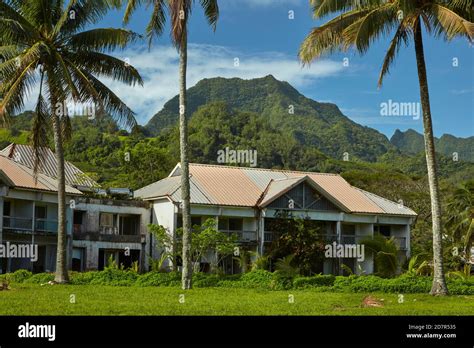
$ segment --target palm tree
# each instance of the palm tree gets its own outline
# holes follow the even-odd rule
[[[182,258],[183,262],[182,279],[182,287],[184,290],[192,288],[192,275],[191,244],[192,242],[191,233],[190,192],[188,150],[188,131],[186,109],[187,101],[186,90],[187,49],[188,21],[194,0],[128,0],[123,22],[127,24],[132,14],[138,6],[145,4],[152,7],[152,12],[150,20],[146,28],[146,33],[150,44],[155,36],[160,36],[163,32],[166,19],[166,8],[168,7],[169,13],[171,20],[171,38],[174,45],[179,52],[179,113],[180,147],[181,185],[182,216],[183,218],[183,247]],[[204,10],[206,18],[213,29],[215,30],[218,18],[219,12],[218,4],[217,0],[200,0],[200,4]]]
[[[396,275],[399,270],[398,252],[398,248],[394,237],[388,238],[380,234],[375,234],[373,238],[368,237],[360,241],[361,244],[365,245],[366,248],[373,253],[374,257],[375,269],[376,273],[383,277],[390,277]]]
[[[461,245],[465,256],[465,260],[469,261],[471,257],[471,248],[474,242],[474,181],[469,181],[459,185],[455,190],[453,194],[450,198],[446,206],[446,223],[448,234],[453,246]]]
[[[457,36],[466,37],[471,40],[474,35],[472,0],[311,0],[315,18],[321,18],[337,12],[336,17],[319,27],[313,28],[300,47],[299,56],[303,63],[307,64],[324,54],[355,47],[360,54],[364,54],[375,40],[393,31],[395,32],[384,59],[378,83],[380,88],[402,44],[408,45],[412,38],[415,46],[423,118],[426,162],[431,200],[433,243],[434,274],[431,295],[443,295],[448,293],[443,269],[441,212],[431,115],[428,86],[422,35],[422,22],[427,32],[450,40]]]
[[[3,99],[0,103],[0,120],[8,124],[11,116],[23,108],[25,99],[36,85],[39,91],[33,123],[32,140],[35,151],[35,174],[42,160],[43,149],[47,144],[46,136],[48,129],[52,127],[57,165],[58,195],[58,233],[56,271],[55,281],[59,283],[68,283],[66,251],[67,236],[66,231],[66,201],[63,144],[70,133],[70,120],[65,104],[70,101],[94,105],[101,112],[107,112],[123,124],[131,127],[136,124],[133,112],[106,86],[98,79],[105,76],[131,85],[144,84],[137,70],[127,63],[104,53],[115,48],[123,48],[128,43],[136,40],[140,36],[128,30],[114,28],[83,30],[87,25],[94,24],[104,16],[110,7],[108,2],[103,0],[71,0],[66,6],[63,0],[38,1],[38,0],[11,1],[1,0],[0,5],[0,95]]]

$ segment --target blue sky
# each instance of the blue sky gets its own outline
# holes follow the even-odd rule
[[[344,114],[356,122],[377,129],[389,137],[397,128],[403,130],[410,128],[422,132],[422,121],[408,116],[380,116],[380,104],[386,102],[419,102],[418,80],[413,46],[401,50],[390,75],[386,77],[384,86],[377,90],[377,77],[388,42],[384,40],[379,41],[362,57],[353,52],[332,55],[305,68],[298,63],[297,54],[299,46],[312,27],[321,24],[312,19],[307,0],[224,0],[220,6],[221,13],[216,33],[212,32],[205,20],[201,9],[195,5],[189,29],[189,53],[188,88],[201,79],[216,76],[250,78],[273,74],[276,78],[288,81],[306,96],[319,101],[336,103]],[[457,39],[449,43],[425,35],[425,48],[435,136],[447,133],[462,137],[474,136],[474,50],[465,39]],[[155,113],[160,110],[166,100],[178,93],[178,58],[176,50],[171,47],[168,32],[163,37],[155,41],[149,52],[144,41],[115,54],[137,67],[145,80],[145,88],[129,88],[114,82],[108,83],[136,112],[139,123],[144,124]],[[143,34],[150,12],[143,8],[135,13],[128,28]],[[121,26],[122,11],[109,14],[99,26]],[[349,58],[349,67],[344,67],[343,58]],[[239,58],[239,67],[234,66],[234,58]],[[294,19],[289,19],[289,11],[294,11]],[[453,67],[453,59],[457,59],[459,66]]]

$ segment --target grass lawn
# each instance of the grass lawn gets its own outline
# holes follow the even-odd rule
[[[426,294],[405,294],[403,303],[398,303],[398,294],[371,293],[377,299],[383,299],[384,308],[361,308],[361,301],[368,294],[358,293],[342,293],[316,292],[309,290],[269,291],[248,289],[202,288],[184,292],[177,288],[101,286],[83,285],[76,286],[62,285],[11,284],[12,290],[0,291],[0,315],[474,315],[474,296],[453,296],[436,298]],[[289,295],[294,295],[294,303],[289,303]],[[184,303],[180,303],[180,296],[185,293]],[[76,303],[70,303],[71,295],[75,296]]]

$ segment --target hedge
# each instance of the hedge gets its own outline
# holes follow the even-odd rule
[[[359,276],[355,275],[348,276],[318,275],[307,277],[297,277],[293,279],[281,273],[262,270],[257,270],[243,274],[227,275],[220,275],[200,273],[193,274],[193,283],[196,288],[214,287],[235,288],[256,288],[270,290],[304,289],[317,292],[323,291],[368,293],[373,292],[398,293],[428,293],[431,288],[432,278],[426,276],[404,275],[394,278],[382,278],[372,275]],[[144,287],[151,286],[166,286],[179,287],[181,283],[181,274],[176,272],[165,273],[155,272],[150,272],[143,274],[139,274],[130,270],[106,269],[102,271],[80,272],[70,272],[70,281],[71,285],[85,285],[138,286]],[[26,270],[19,270],[13,273],[0,275],[0,280],[5,279],[12,283],[25,283],[44,284],[54,279],[54,274],[48,273],[33,274]],[[474,277],[466,279],[458,278],[447,280],[450,294],[457,295],[474,295]]]

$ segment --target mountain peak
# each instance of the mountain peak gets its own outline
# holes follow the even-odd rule
[[[278,80],[272,74],[252,79],[230,78],[217,77],[201,80],[194,86],[188,89],[188,103],[187,108],[188,114],[191,119],[199,107],[216,102],[224,102],[230,110],[253,113],[268,120],[271,126],[284,131],[294,137],[299,143],[315,147],[326,154],[341,158],[344,152],[349,152],[352,156],[371,161],[376,160],[377,156],[383,154],[391,145],[386,137],[377,131],[368,127],[361,126],[344,116],[335,104],[321,103],[306,97],[300,93],[288,82]],[[154,116],[145,127],[153,135],[176,126],[178,117],[179,99],[177,95],[167,102],[161,111]],[[335,146],[334,142],[335,138],[339,139]]]

